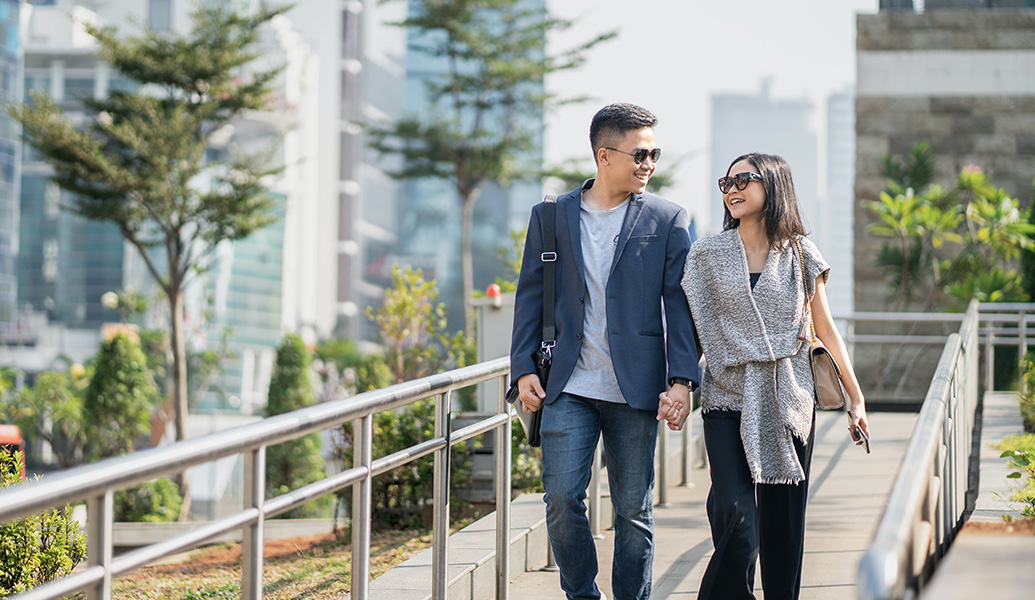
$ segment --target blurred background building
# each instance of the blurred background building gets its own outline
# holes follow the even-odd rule
[[[756,94],[723,93],[711,95],[710,173],[716,176],[709,179],[706,192],[710,207],[714,207],[706,231],[702,232],[698,223],[698,233],[713,234],[722,230],[722,197],[714,180],[725,173],[733,159],[745,153],[758,152],[782,156],[791,167],[796,193],[809,236],[818,246],[833,270],[827,289],[830,304],[839,315],[852,312],[852,186],[854,174],[854,94],[851,88],[828,97],[822,113],[809,98],[776,98],[771,93],[772,80],[764,80]]]
[[[20,166],[20,150],[15,121],[4,111],[0,116],[0,331],[11,330],[15,323],[17,278],[16,271],[16,260],[18,241]],[[21,3],[17,0],[0,0],[0,97],[4,102],[20,99],[22,81],[22,43],[20,31]]]

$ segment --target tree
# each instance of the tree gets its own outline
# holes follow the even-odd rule
[[[97,356],[94,372],[84,398],[83,412],[88,433],[88,449],[92,458],[101,459],[125,454],[132,451],[138,438],[148,434],[150,421],[158,397],[157,389],[147,366],[147,360],[137,343],[127,335],[120,333],[103,343]]]
[[[1035,226],[1027,221],[1027,215],[1019,209],[1018,202],[993,185],[979,167],[971,165],[962,169],[952,186],[947,188],[931,183],[924,165],[931,161],[927,147],[920,143],[904,163],[887,159],[886,175],[904,177],[900,182],[889,178],[889,191],[881,193],[879,201],[866,202],[866,207],[878,216],[879,220],[868,227],[874,235],[889,239],[883,245],[876,261],[886,269],[893,292],[892,312],[908,308],[913,301],[923,301],[922,310],[927,311],[940,303],[960,308],[975,297],[983,301],[1023,301],[1027,299],[1020,276],[1013,267],[1022,250],[1035,247],[1030,235],[1035,234]],[[925,189],[912,188],[911,185],[924,185]]]
[[[522,0],[410,0],[410,16],[395,25],[411,29],[412,49],[444,64],[444,73],[425,82],[430,105],[425,114],[407,116],[394,123],[370,125],[371,146],[380,153],[402,157],[403,166],[391,174],[400,179],[434,178],[451,181],[462,208],[461,253],[465,333],[473,337],[473,314],[467,303],[474,289],[471,238],[474,206],[487,182],[505,184],[521,174],[537,172],[538,165],[527,164],[539,128],[529,127],[525,120],[560,100],[542,89],[546,75],[581,67],[588,51],[601,42],[615,37],[613,32],[602,34],[552,57],[545,52],[546,36],[559,35],[571,27],[573,22],[552,17],[543,9],[530,6]]]
[[[269,390],[266,416],[272,416],[312,406],[316,401],[310,371],[312,361],[308,350],[299,336],[292,334],[285,337],[277,353]],[[324,478],[324,461],[321,455],[321,444],[319,434],[313,433],[298,439],[267,448],[267,495],[276,496]],[[327,511],[330,497],[323,497],[284,514],[285,518],[324,516]]]
[[[436,302],[438,291],[434,280],[425,280],[420,269],[392,267],[392,287],[386,291],[383,305],[377,312],[369,308],[366,315],[379,326],[382,352],[361,360],[356,377],[355,391],[364,392],[449,369],[465,366],[474,356],[473,344],[461,332],[454,335],[445,334],[445,305]],[[373,483],[374,519],[382,523],[406,524],[431,497],[433,463],[430,457],[423,457],[375,478]],[[377,433],[372,440],[374,457],[378,458],[434,437],[435,401],[428,397],[395,410],[375,413],[373,427]],[[345,470],[353,466],[353,423],[346,423],[341,427],[332,453]],[[454,486],[466,484],[471,475],[469,454],[465,447],[457,446],[452,451],[451,480]],[[343,361],[356,360],[348,349],[339,347],[336,354]],[[351,501],[351,490],[338,494],[346,507]],[[460,390],[461,402],[474,388]]]
[[[375,312],[372,307],[368,307],[366,315],[378,325],[385,359],[392,378],[386,385],[420,378],[442,370],[449,362],[464,367],[470,343],[464,334],[449,335],[444,331],[446,327],[445,305],[435,303],[439,293],[434,280],[424,280],[422,270],[393,266],[391,273],[392,287],[386,290],[382,308]]]
[[[83,397],[91,378],[82,367],[77,365],[68,372],[44,372],[39,375],[34,386],[24,388],[12,397],[0,403],[0,420],[13,423],[19,427],[27,439],[41,439],[49,443],[60,468],[64,469],[80,464],[84,458],[84,447],[88,436],[83,406]]]
[[[888,180],[888,191],[882,192],[878,201],[865,202],[865,206],[879,218],[867,227],[874,235],[885,239],[876,259],[886,274],[891,290],[891,311],[909,310],[918,304],[923,312],[935,309],[963,309],[973,297],[983,301],[1024,301],[1028,298],[1016,269],[1017,259],[1023,250],[1035,248],[1035,227],[1018,207],[1018,202],[993,185],[979,167],[970,165],[962,169],[950,187],[935,184],[934,160],[926,143],[915,145],[903,159],[885,157],[883,171]],[[881,391],[886,373],[894,369],[902,369],[897,388],[901,390],[908,380],[911,366],[923,353],[911,352],[911,358],[902,358],[903,346],[888,360],[888,344],[882,344],[877,366],[877,393]],[[908,325],[909,334],[914,332],[918,323]],[[1016,368],[1017,360],[1014,356],[1009,362]]]
[[[45,94],[31,94],[31,102],[9,104],[8,111],[22,126],[24,139],[38,149],[54,169],[53,181],[76,196],[71,210],[87,218],[115,223],[126,240],[137,249],[169,303],[174,408],[177,440],[186,439],[188,406],[184,328],[184,288],[209,265],[211,253],[221,241],[241,239],[272,222],[274,204],[262,180],[277,172],[257,156],[238,154],[222,164],[208,162],[206,151],[211,137],[247,112],[269,109],[271,84],[278,70],[252,72],[250,78],[242,76],[245,66],[260,54],[252,48],[259,39],[259,28],[288,7],[262,8],[247,16],[223,8],[200,6],[193,14],[193,30],[184,36],[145,29],[140,37],[117,38],[115,28],[81,24],[98,43],[98,55],[125,77],[140,84],[139,91],[112,91],[106,99],[83,98],[84,105],[96,116],[78,128]],[[207,175],[213,183],[203,188],[200,180]]]

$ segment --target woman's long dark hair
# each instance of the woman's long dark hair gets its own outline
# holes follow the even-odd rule
[[[750,153],[738,157],[731,162],[726,173],[728,177],[733,165],[743,160],[747,161],[757,169],[762,178],[766,196],[763,212],[765,223],[765,232],[771,248],[782,248],[784,243],[806,235],[805,226],[800,215],[790,168],[786,161],[780,156],[757,153]],[[724,201],[723,231],[739,227],[739,219],[733,219]]]

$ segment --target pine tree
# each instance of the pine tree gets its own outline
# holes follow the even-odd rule
[[[171,375],[177,440],[186,439],[188,406],[184,328],[184,290],[199,272],[204,271],[216,246],[222,241],[240,239],[273,222],[274,201],[267,193],[261,179],[276,172],[258,156],[236,155],[223,164],[209,162],[205,154],[212,136],[249,111],[269,110],[271,83],[278,70],[258,71],[244,77],[245,66],[259,55],[255,48],[261,26],[289,7],[263,8],[247,16],[224,8],[200,6],[193,14],[193,28],[188,34],[162,33],[146,29],[138,37],[119,38],[115,28],[81,24],[97,42],[98,55],[125,78],[139,84],[137,91],[112,90],[106,99],[83,98],[84,105],[95,117],[78,126],[45,94],[31,94],[31,102],[10,104],[6,109],[23,126],[23,138],[37,148],[54,169],[53,181],[76,196],[71,209],[85,218],[116,223],[126,240],[139,251],[146,266],[168,300],[170,308]],[[198,182],[207,176],[213,183],[208,187]],[[186,478],[181,481],[189,508]]]
[[[546,54],[546,36],[559,35],[574,25],[571,21],[551,17],[546,10],[524,0],[409,0],[409,17],[395,25],[411,29],[411,48],[447,65],[444,74],[425,83],[431,104],[422,114],[408,116],[394,123],[373,125],[370,129],[371,146],[380,153],[402,157],[404,165],[392,175],[400,179],[432,178],[451,181],[462,207],[461,252],[465,333],[473,337],[473,312],[466,304],[473,291],[471,240],[474,206],[487,182],[505,184],[517,176],[539,172],[538,164],[528,164],[529,153],[541,131],[530,125],[530,118],[560,100],[542,90],[546,75],[580,67],[588,51],[596,45],[615,36],[613,32],[602,34],[557,55]]]
[[[298,335],[287,335],[278,349],[269,390],[266,416],[272,416],[304,408],[316,403],[313,382],[310,377],[311,355]],[[268,496],[276,496],[324,478],[324,460],[321,454],[321,441],[319,435],[315,433],[268,448],[266,452],[267,474],[266,488]],[[302,517],[325,516],[329,508],[330,497],[326,496],[285,513],[283,517]]]

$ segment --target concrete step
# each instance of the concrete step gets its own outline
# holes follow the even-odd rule
[[[493,512],[460,531],[450,535],[448,545],[448,573],[447,596],[450,600],[482,600],[495,596],[496,566],[496,514]],[[512,578],[526,571],[539,569],[547,563],[545,511],[542,494],[526,494],[515,499],[511,504],[510,557],[509,569]],[[370,600],[427,600],[431,598],[432,572],[432,550],[428,549],[390,570],[370,584]]]

